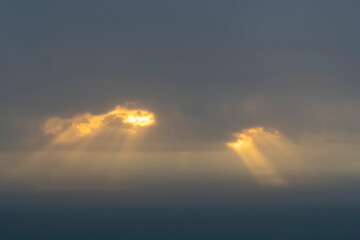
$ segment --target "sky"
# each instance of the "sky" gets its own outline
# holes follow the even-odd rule
[[[179,239],[213,239],[205,234],[207,228],[203,224],[192,238],[174,225],[161,237],[155,235],[159,228],[147,226],[146,217],[140,218],[138,206],[146,207],[148,216],[160,216],[164,219],[180,218],[187,222],[189,215],[180,215],[181,209],[217,205],[216,213],[229,222],[236,221],[227,214],[242,215],[240,206],[261,206],[265,210],[252,218],[252,228],[259,219],[266,235],[256,235],[251,227],[241,236],[231,227],[232,234],[250,239],[274,239],[288,237],[295,239],[344,239],[345,232],[353,232],[348,239],[357,239],[354,232],[340,224],[331,236],[315,231],[309,224],[304,232],[298,234],[296,224],[289,226],[289,232],[282,236],[282,214],[296,215],[295,207],[277,212],[279,206],[306,206],[324,213],[318,220],[328,226],[325,220],[328,213],[338,219],[349,215],[348,209],[334,213],[334,209],[353,205],[360,199],[355,190],[360,181],[360,88],[358,63],[360,59],[358,22],[360,2],[351,0],[341,1],[326,0],[304,1],[267,0],[239,1],[141,1],[136,0],[112,1],[75,0],[55,1],[18,1],[2,0],[0,4],[0,82],[0,188],[6,219],[23,219],[23,227],[37,214],[48,212],[50,219],[59,216],[51,211],[60,206],[69,214],[84,203],[88,208],[82,208],[81,219],[94,213],[91,209],[97,206],[103,219],[110,222],[109,209],[116,208],[113,218],[127,222],[118,213],[123,206],[130,207],[129,216],[137,216],[147,227],[142,231],[148,238],[127,231],[122,239],[167,239],[172,231],[180,232]],[[272,212],[280,213],[270,235],[262,217]],[[67,236],[90,238],[66,227]],[[161,215],[160,207],[175,209],[174,215]],[[211,236],[225,236],[229,229],[223,226]],[[29,209],[16,217],[9,209]],[[26,239],[8,230],[8,237]],[[62,236],[52,234],[60,229],[46,232],[54,239]],[[208,216],[208,208],[194,218]],[[99,237],[107,229],[100,224]],[[320,211],[317,207],[322,205],[328,208]],[[129,229],[137,226],[126,222]],[[30,211],[35,205],[42,209]],[[217,226],[220,219],[211,223]]]

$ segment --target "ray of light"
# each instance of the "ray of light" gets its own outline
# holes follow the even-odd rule
[[[237,140],[233,142],[228,142],[227,146],[233,149],[240,157],[247,168],[260,184],[265,185],[286,185],[287,183],[285,180],[256,145],[255,141],[262,141],[262,145],[269,141],[271,143],[280,137],[279,132],[274,130],[268,131],[261,127],[247,129],[239,133],[235,134]]]
[[[40,149],[27,156],[18,164],[7,171],[6,177],[9,181],[18,182],[23,182],[25,186],[37,189],[68,188],[102,188],[107,189],[125,187],[124,182],[129,177],[126,171],[122,170],[130,164],[126,159],[129,153],[144,135],[145,127],[155,124],[155,117],[153,113],[147,110],[139,109],[128,109],[119,105],[116,108],[106,113],[97,115],[86,113],[77,115],[72,118],[51,117],[47,120],[43,129],[45,134],[50,134],[55,137]]]

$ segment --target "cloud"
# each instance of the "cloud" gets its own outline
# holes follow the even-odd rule
[[[130,110],[122,106],[118,106],[114,109],[104,114],[94,115],[90,113],[86,113],[74,116],[73,118],[52,117],[47,120],[44,127],[44,133],[54,135],[55,137],[53,143],[59,143],[74,142],[84,137],[96,134],[105,126],[118,119],[122,121],[123,124],[129,125],[133,127],[144,127],[149,126],[155,123],[155,118],[153,113],[146,110],[138,109]]]

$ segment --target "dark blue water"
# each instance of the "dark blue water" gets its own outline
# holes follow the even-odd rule
[[[181,204],[181,199],[165,201],[149,201],[119,198],[112,196],[100,199],[90,195],[80,195],[76,197],[64,197],[60,194],[52,196],[30,196],[19,194],[2,200],[0,210],[0,240],[19,239],[23,240],[30,239],[39,240],[46,239],[57,240],[70,239],[83,240],[98,239],[105,240],[126,239],[137,240],[156,239],[181,240],[210,239],[287,240],[328,240],[337,239],[341,240],[352,239],[356,240],[360,239],[360,206],[354,201],[349,204],[329,201],[324,203],[311,201],[298,201],[286,199],[278,199],[255,201],[215,201],[202,199],[198,202],[190,201],[186,204]]]

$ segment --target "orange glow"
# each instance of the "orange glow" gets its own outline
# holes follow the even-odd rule
[[[75,116],[75,117],[67,119],[56,117],[49,118],[46,122],[44,128],[44,132],[47,134],[52,134],[56,136],[54,140],[55,143],[60,142],[73,142],[77,140],[82,137],[93,134],[100,129],[105,125],[117,119],[121,119],[124,124],[130,125],[134,127],[144,127],[149,126],[155,123],[155,119],[154,114],[146,110],[138,109],[130,110],[126,108],[118,105],[115,109],[104,114],[94,115],[87,113]]]
[[[114,114],[118,117],[123,119],[123,123],[130,124],[134,126],[148,126],[152,125],[155,121],[154,114],[149,112],[145,110],[129,110],[119,107],[117,107],[117,109],[111,112],[110,113],[110,114]]]
[[[227,143],[228,146],[234,149],[246,148],[253,144],[253,142],[252,138],[247,136],[244,134],[239,134],[238,137],[237,141],[233,142],[231,142]]]

